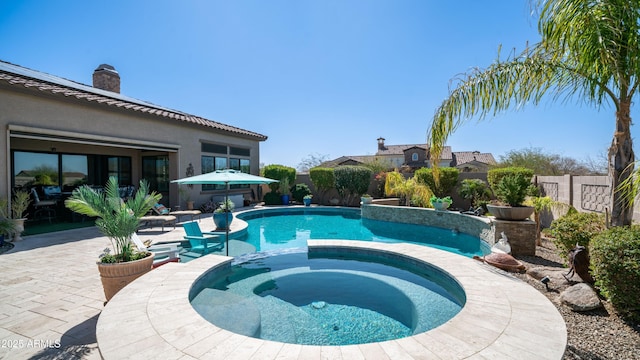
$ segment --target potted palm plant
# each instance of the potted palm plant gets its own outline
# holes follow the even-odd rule
[[[219,229],[223,230],[227,229],[230,225],[233,219],[232,211],[236,205],[229,199],[224,200],[226,201],[220,203],[217,209],[214,211],[213,218],[217,230]]]
[[[289,205],[290,188],[289,181],[288,177],[285,176],[280,180],[279,185],[280,190],[281,194],[282,204],[285,205]]]
[[[11,204],[11,213],[14,225],[14,241],[21,241],[22,239],[21,234],[24,230],[24,224],[27,219],[24,215],[28,208],[31,202],[30,194],[28,192],[21,190],[14,192]]]
[[[163,197],[155,192],[148,194],[149,188],[146,181],[140,181],[139,188],[135,195],[125,201],[120,198],[117,178],[110,177],[103,192],[99,192],[86,185],[76,188],[70,197],[65,202],[65,206],[71,210],[80,214],[97,218],[95,223],[97,228],[111,241],[112,248],[106,248],[97,262],[106,299],[108,301],[123,287],[145,273],[151,270],[153,261],[153,253],[145,252],[138,252],[131,241],[131,236],[139,227],[140,219]]]
[[[8,202],[6,198],[2,198],[0,201],[0,246],[4,245],[5,238],[9,239],[13,234],[15,230],[15,226],[13,222],[8,215]]]

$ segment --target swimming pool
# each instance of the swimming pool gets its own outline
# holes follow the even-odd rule
[[[490,252],[490,246],[479,238],[452,230],[421,225],[383,221],[361,218],[360,209],[348,208],[315,208],[283,208],[252,210],[240,213],[236,216],[248,223],[247,232],[238,239],[254,247],[258,251],[267,251],[288,248],[305,248],[308,239],[336,239],[374,241],[391,243],[406,242],[428,246],[448,251],[468,257],[481,256]]]
[[[191,304],[200,315],[215,325],[242,335],[279,342],[307,345],[342,345],[361,344],[402,338],[430,330],[449,320],[460,311],[466,300],[464,292],[459,284],[445,272],[432,266],[420,266],[378,256],[317,251],[312,253],[288,250],[283,253],[259,254],[234,260],[235,265],[199,281],[193,287],[202,288],[191,300]]]

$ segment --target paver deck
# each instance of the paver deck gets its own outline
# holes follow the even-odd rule
[[[89,359],[134,357],[143,359],[194,358],[293,358],[365,358],[369,359],[398,358],[523,358],[560,358],[566,344],[566,328],[557,310],[543,295],[524,283],[477,262],[443,254],[432,258],[430,249],[407,244],[387,245],[390,251],[408,251],[414,256],[426,256],[430,262],[442,267],[437,261],[450,262],[444,267],[463,282],[469,301],[458,316],[434,331],[399,340],[364,345],[337,347],[314,347],[279,343],[244,337],[217,328],[200,317],[187,316],[190,311],[197,315],[182,293],[201,272],[228,258],[221,256],[209,256],[184,264],[167,264],[150,272],[119,294],[105,307],[100,277],[95,263],[100,252],[111,244],[94,227],[26,237],[10,251],[0,256],[0,359]],[[174,230],[142,229],[139,234],[142,240],[152,239],[157,242],[168,242],[182,239],[185,231],[179,226]],[[96,328],[101,312],[106,320],[100,319],[99,331],[108,334],[117,350],[105,344],[104,349],[98,349]],[[211,216],[203,216],[199,224],[205,232],[214,228]],[[479,277],[478,281],[464,282],[465,278]],[[177,311],[170,307],[178,304],[185,309]],[[133,290],[136,296],[126,296]]]
[[[23,241],[14,243],[14,248],[0,256],[0,359],[27,359],[31,358],[58,359],[100,359],[95,333],[98,317],[104,308],[105,299],[96,262],[103,249],[110,246],[110,241],[94,227],[24,237]],[[150,239],[157,243],[181,240],[185,234],[181,226],[166,228],[164,232],[159,228],[143,228],[138,232],[143,241]],[[215,229],[211,216],[202,216],[199,224],[203,230],[208,231]]]
[[[560,314],[552,303],[535,289],[516,278],[474,260],[440,250],[413,244],[391,244],[342,240],[309,240],[309,247],[349,248],[368,252],[372,250],[393,256],[400,255],[435,265],[454,276],[465,290],[467,301],[460,313],[446,323],[432,330],[406,338],[376,343],[345,346],[316,346],[285,344],[243,336],[217,327],[201,317],[189,303],[188,297],[191,286],[205,271],[228,263],[233,258],[216,255],[206,256],[184,264],[171,263],[145,275],[118,293],[105,308],[98,322],[96,333],[102,355],[108,360],[134,357],[144,359],[278,359],[282,358],[301,359],[321,358],[342,359],[409,359],[432,358],[455,359],[561,359],[567,343],[566,326]]]

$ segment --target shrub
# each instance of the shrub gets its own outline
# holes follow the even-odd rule
[[[459,190],[459,195],[465,199],[470,200],[472,207],[476,207],[481,205],[484,200],[485,204],[487,200],[489,200],[491,194],[489,189],[487,183],[480,179],[465,179],[461,181],[461,186]]]
[[[264,167],[262,171],[264,177],[280,181],[281,180],[286,177],[291,185],[294,183],[296,178],[296,172],[295,168],[289,167],[282,165],[272,164]],[[269,184],[269,186],[272,192],[278,191],[280,184],[276,182]]]
[[[310,179],[315,187],[320,197],[320,201],[321,203],[326,192],[331,189],[335,188],[335,180],[334,169],[332,168],[315,167],[309,170]]]
[[[521,206],[533,186],[530,179],[519,173],[504,176],[495,188],[496,197],[502,202],[512,206]]]
[[[531,180],[534,174],[533,170],[521,167],[507,167],[503,168],[497,168],[489,170],[487,174],[487,178],[490,188],[495,192],[499,184],[505,176],[512,175],[521,174],[525,178],[526,178],[530,184]]]
[[[367,193],[373,172],[369,168],[362,166],[353,166],[347,165],[334,168],[335,186],[339,193],[343,198],[343,202],[347,204],[351,203],[352,199],[361,195]]]
[[[265,205],[282,205],[282,200],[280,194],[272,191],[273,192],[266,193],[263,198]]]
[[[592,267],[592,273],[596,281],[595,285],[599,288],[601,292],[624,317],[635,322],[640,322],[640,226],[633,226],[629,227],[614,227],[594,237],[589,247]]]
[[[308,195],[312,194],[309,188],[306,184],[302,183],[297,183],[294,187],[292,191],[292,195],[293,199],[297,202],[303,202],[303,198],[307,195]]]
[[[595,213],[575,213],[573,214],[564,216],[553,221],[550,228],[551,234],[559,255],[565,259],[569,251],[577,244],[584,246],[588,248],[590,240],[599,233],[605,230],[605,221],[602,215]]]
[[[424,184],[430,188],[434,195],[441,198],[450,195],[453,189],[458,182],[459,170],[455,168],[442,168],[439,170],[440,176],[440,182],[436,185],[435,179],[431,168],[421,168],[416,170],[414,176],[418,183]]]

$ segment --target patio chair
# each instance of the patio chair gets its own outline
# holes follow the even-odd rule
[[[210,232],[202,232],[197,222],[193,221],[193,222],[184,223],[183,225],[186,235],[184,238],[189,241],[192,251],[201,251],[206,254],[213,250],[219,250],[223,248],[224,244],[223,240],[220,236]]]
[[[31,189],[31,195],[33,199],[34,214],[33,215],[34,219],[38,219],[44,213],[48,219],[50,224],[52,219],[56,217],[56,213],[57,201],[55,200],[41,200],[39,195],[35,187]]]
[[[167,207],[160,203],[156,203],[152,209],[157,215],[162,216],[176,216],[178,220],[176,221],[180,222],[180,217],[185,216],[189,216],[192,222],[197,215],[198,222],[200,220],[201,210],[184,210],[170,211]]]
[[[180,261],[178,245],[181,243],[169,243],[154,245],[148,247],[147,248],[135,232],[131,237],[131,240],[140,252],[145,252],[149,251],[154,253],[153,268],[160,266],[169,262],[178,262]]]

